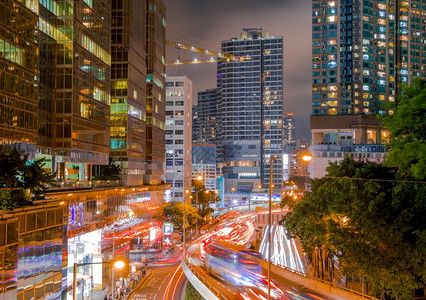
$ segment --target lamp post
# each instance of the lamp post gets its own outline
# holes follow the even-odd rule
[[[198,196],[199,192],[197,190],[196,195],[196,210],[197,214],[196,219],[196,236],[198,233]],[[198,177],[197,175],[197,180],[201,182],[202,179],[203,181],[203,178],[200,174]]]
[[[186,220],[186,201],[184,196],[183,214],[183,256],[185,259],[185,246],[186,238],[185,234]],[[186,189],[185,192],[186,195],[190,193],[190,190]]]
[[[78,267],[89,265],[104,264],[111,264],[112,268],[112,278],[114,278],[114,268],[121,269],[126,265],[123,261],[115,261],[114,264],[112,260],[107,262],[102,262],[82,263],[74,263],[73,285],[73,300],[76,300],[77,288],[77,271]],[[114,293],[114,288],[115,288],[113,285],[113,297],[115,296]],[[114,281],[113,284],[114,285]]]
[[[271,228],[272,224],[272,202],[273,172],[273,162],[275,158],[275,156],[271,156],[270,159],[270,175],[269,196],[269,205],[268,232],[269,245],[268,250],[268,299],[270,299],[270,289],[271,285],[270,281],[271,265],[271,258],[272,238],[272,232]]]

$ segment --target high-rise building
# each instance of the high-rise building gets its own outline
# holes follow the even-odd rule
[[[197,180],[198,176],[203,176],[202,182],[207,190],[216,191],[217,184],[216,163],[217,165],[216,156],[216,145],[212,144],[192,144],[192,179]]]
[[[146,152],[147,168],[145,178],[145,183],[150,184],[157,184],[164,180],[165,139],[165,53],[166,9],[164,3],[160,0],[146,0],[146,6],[146,57],[147,75],[146,80],[147,84],[146,89],[146,124],[147,139]]]
[[[165,133],[166,143],[166,182],[171,184],[172,201],[184,202],[185,190],[191,190],[191,171],[192,149],[192,81],[185,76],[171,76],[166,78],[166,129]]]
[[[270,157],[275,155],[273,174],[274,189],[281,191],[283,175],[282,157],[283,151],[283,38],[279,36],[271,36],[260,28],[249,28],[243,30],[239,38],[222,41],[221,50],[239,57],[251,57],[247,60],[218,62],[217,73],[217,92],[220,99],[220,152],[219,159],[222,164],[226,191],[234,188],[238,190],[251,190],[259,185],[269,186],[270,170]]]
[[[78,1],[68,0],[58,1],[40,1],[39,12],[38,40],[40,52],[40,90],[38,150],[39,155],[47,158],[48,164],[52,171],[58,171],[58,176],[64,180],[91,180],[91,164],[108,164],[109,149],[110,111],[111,19],[111,1],[105,0]]]
[[[122,172],[121,178],[124,184],[129,185],[143,184],[145,172],[146,146],[146,74],[145,45],[146,4],[142,1],[130,0],[126,1],[118,0],[112,0],[112,45],[111,54],[112,58],[111,73],[111,155],[120,165]],[[131,17],[136,11],[138,14],[138,18]]]
[[[198,97],[197,102],[196,109],[193,113],[193,125],[194,137],[193,142],[203,144],[217,144],[218,140],[218,132],[219,128],[218,117],[219,112],[218,108],[219,104],[217,92],[217,88],[213,89],[208,89],[198,92]]]
[[[199,141],[200,131],[199,127],[198,114],[198,107],[197,105],[193,105],[192,110],[192,139],[193,143]]]
[[[332,1],[326,0],[312,0],[312,73],[313,77],[312,86],[313,91],[311,124],[312,142],[311,152],[315,155],[311,176],[324,176],[328,161],[340,160],[345,154],[350,154],[357,158],[362,158],[379,161],[383,159],[385,150],[383,143],[388,137],[388,131],[380,127],[376,116],[391,112],[395,98],[400,92],[400,83],[411,83],[415,77],[426,78],[425,57],[426,50],[421,44],[425,36],[424,24],[425,20],[425,8],[420,1],[367,0],[363,1],[351,0]]]
[[[38,1],[16,1],[0,1],[0,144],[15,147],[21,150],[25,150],[30,154],[32,158],[35,156],[35,146],[37,139],[37,118],[39,98],[38,89],[38,53],[37,36],[35,31],[38,21]]]
[[[286,153],[290,153],[292,151],[296,149],[295,127],[295,121],[294,117],[292,113],[287,113],[287,114],[284,118],[283,122],[284,122],[283,126],[284,132],[284,150]]]

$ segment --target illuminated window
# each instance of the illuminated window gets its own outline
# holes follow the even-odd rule
[[[128,85],[128,82],[126,81],[114,81],[113,80],[111,88],[112,87],[114,89],[127,89]]]
[[[367,130],[367,144],[375,144],[376,142],[376,131],[374,130]]]
[[[390,139],[389,138],[389,131],[385,130],[382,130],[381,133],[381,139],[382,143],[388,143]]]

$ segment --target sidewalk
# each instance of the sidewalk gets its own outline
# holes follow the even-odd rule
[[[141,289],[143,285],[147,282],[154,269],[152,268],[148,268],[144,277],[139,280],[138,284],[134,287],[132,291],[125,295],[123,299],[126,300],[131,299],[135,293]]]

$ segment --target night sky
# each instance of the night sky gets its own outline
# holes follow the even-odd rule
[[[167,39],[213,50],[220,50],[220,42],[239,36],[242,28],[262,28],[271,35],[283,36],[284,40],[284,113],[294,113],[296,121],[296,138],[310,137],[309,128],[309,117],[311,109],[311,0],[163,0],[167,10]],[[184,65],[167,67],[167,75],[185,75],[193,81],[194,103],[196,100],[196,93],[201,90],[216,87],[216,63],[204,63],[196,65]],[[204,55],[168,47],[166,60],[176,60],[179,55],[183,59],[197,58],[202,59],[210,58]]]

